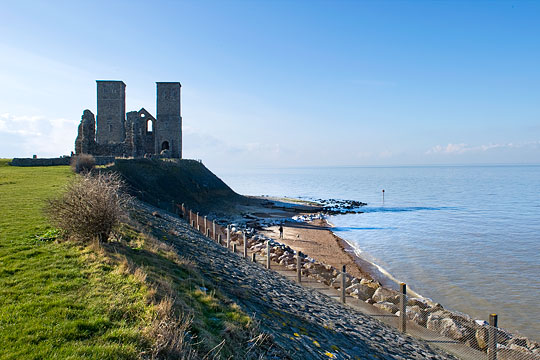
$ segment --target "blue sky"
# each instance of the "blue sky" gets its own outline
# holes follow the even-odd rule
[[[31,156],[55,156],[72,152],[77,126],[84,108],[96,112],[95,79],[119,79],[127,84],[127,111],[145,108],[155,114],[155,81],[180,81],[182,85],[182,112],[184,124],[184,156],[202,160],[212,168],[267,167],[282,166],[540,163],[540,2],[516,1],[124,1],[5,1],[0,3],[0,85],[0,157]]]

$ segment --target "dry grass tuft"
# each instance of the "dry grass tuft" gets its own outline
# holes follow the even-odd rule
[[[173,309],[174,299],[167,297],[160,301],[155,307],[155,316],[150,327],[147,330],[149,336],[155,340],[151,349],[150,354],[152,359],[167,359],[171,358],[187,360],[198,359],[199,357],[193,346],[193,337],[189,331],[192,322],[192,318],[185,315],[175,316]]]

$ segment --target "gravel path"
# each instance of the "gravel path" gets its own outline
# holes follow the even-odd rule
[[[274,342],[282,349],[280,359],[284,358],[284,354],[291,359],[455,359],[455,357],[443,353],[417,340],[402,334],[377,320],[353,310],[314,290],[303,287],[286,279],[275,272],[267,270],[234,254],[196,231],[184,221],[158,209],[139,203],[140,216],[144,218],[144,225],[152,224],[153,229],[160,237],[165,233],[170,242],[182,256],[192,260],[204,276],[225,294],[232,299],[248,314],[258,320],[261,329],[273,336]],[[171,229],[177,231],[180,236],[170,236]],[[161,217],[152,216],[153,211],[158,211]],[[269,355],[268,358],[277,358]]]

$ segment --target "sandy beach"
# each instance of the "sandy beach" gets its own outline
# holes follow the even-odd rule
[[[368,271],[368,264],[364,262],[356,256],[348,244],[342,239],[332,233],[330,225],[323,219],[317,219],[310,222],[302,223],[289,221],[283,224],[284,233],[282,239],[279,238],[279,227],[275,225],[259,232],[262,234],[289,246],[293,249],[301,252],[326,264],[331,265],[340,270],[342,265],[346,265],[348,273],[359,278],[363,278],[372,279],[372,275]]]

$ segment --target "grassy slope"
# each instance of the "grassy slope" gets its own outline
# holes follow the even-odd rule
[[[123,276],[113,271],[113,267],[102,258],[91,253],[88,249],[66,242],[44,241],[36,239],[36,235],[45,234],[50,228],[41,211],[45,199],[58,192],[62,186],[72,175],[68,167],[42,167],[19,168],[7,166],[7,161],[0,159],[0,273],[0,342],[5,350],[0,353],[0,358],[40,358],[45,357],[134,358],[146,341],[140,335],[141,319],[147,318],[148,307],[145,302],[145,285],[139,282],[132,276]],[[127,312],[130,316],[124,317]]]
[[[236,193],[202,164],[193,160],[160,160],[138,159],[127,159],[123,160],[117,160],[112,169],[121,173],[137,197],[146,202],[168,209],[173,201],[179,204],[184,203],[187,207],[201,212],[220,211],[225,211],[240,202],[246,202],[250,200]]]
[[[226,338],[218,358],[238,357],[245,351],[247,341],[255,331],[249,318],[233,303],[215,290],[204,294],[200,289],[204,287],[211,289],[216,287],[199,277],[191,264],[182,259],[164,243],[147,235],[149,231],[125,224],[120,231],[120,239],[100,247],[78,245],[67,241],[41,240],[35,236],[48,233],[51,229],[41,211],[46,199],[59,192],[72,175],[68,167],[9,167],[6,160],[0,160],[0,271],[0,359],[43,358],[83,358],[106,359],[137,358],[156,349],[156,339],[165,324],[186,315],[192,319],[187,330],[196,337],[194,350],[199,358]],[[160,348],[162,356],[175,354]]]

